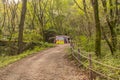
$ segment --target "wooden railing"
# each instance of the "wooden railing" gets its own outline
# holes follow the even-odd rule
[[[79,50],[81,49],[75,50],[73,45],[71,45],[71,51],[72,55],[79,63],[81,65],[84,67],[89,70],[89,80],[97,80],[95,79],[94,79],[93,75],[95,74],[96,74],[100,76],[106,80],[120,80],[120,76],[119,74],[119,77],[118,77],[115,79],[111,77],[106,74],[99,72],[94,69],[92,64],[95,63],[99,65],[103,66],[110,69],[111,71],[111,69],[114,70],[119,70],[120,72],[120,68],[118,68],[105,64],[93,59],[92,60],[92,55],[90,54],[88,54],[88,56],[83,55],[82,53],[85,53]],[[82,58],[86,59],[88,61],[88,65],[86,67],[84,60],[83,62]],[[101,80],[101,79],[100,78],[100,80]],[[94,73],[94,74],[93,74],[93,73]]]

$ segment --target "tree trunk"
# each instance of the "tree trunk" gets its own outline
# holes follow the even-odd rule
[[[98,4],[98,0],[92,0],[94,13],[95,24],[96,30],[96,37],[95,48],[95,52],[97,56],[100,56],[101,54],[101,29],[100,24],[99,13]]]
[[[116,20],[113,19],[115,18],[114,14],[113,10],[114,9],[110,8],[110,17],[112,21],[110,21],[110,24],[112,25],[109,25],[111,33],[111,38],[113,49],[114,53],[116,51],[117,39],[117,37],[115,29],[116,25]],[[112,0],[109,0],[110,7],[113,7],[113,3]],[[116,16],[117,16],[117,15],[116,14]]]
[[[88,22],[88,28],[89,36],[91,39],[92,34],[92,30],[90,20],[87,9],[86,0],[83,0],[84,11],[86,18],[87,24]]]
[[[19,26],[19,30],[18,41],[18,53],[19,55],[22,51],[23,45],[23,36],[24,26],[25,18],[27,7],[27,0],[22,0],[22,6],[21,17]]]
[[[115,30],[119,19],[118,16],[119,16],[118,11],[118,3],[117,5],[118,0],[115,0],[115,6],[116,4],[115,8],[112,8],[108,9],[107,6],[107,1],[105,0],[101,0],[102,2],[103,8],[104,6],[104,11],[106,16],[106,20],[109,28],[110,29],[111,39],[111,43],[109,40],[109,42],[111,45],[109,47],[111,46],[112,48],[111,47],[112,51],[112,55],[113,55],[117,48],[117,37],[116,30]],[[109,3],[110,7],[113,7],[113,0],[109,0]],[[107,12],[109,9],[109,14],[107,14]],[[113,11],[117,10],[116,11],[116,12]]]
[[[102,29],[102,33],[104,37],[104,38],[106,41],[110,49],[112,56],[114,53],[113,48],[105,32],[103,27],[101,27]]]

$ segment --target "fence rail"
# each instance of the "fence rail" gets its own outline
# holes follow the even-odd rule
[[[107,80],[120,80],[120,79],[114,79],[107,75],[97,71],[93,69],[92,63],[96,63],[105,67],[115,70],[120,70],[120,68],[118,68],[108,65],[102,63],[93,59],[92,58],[91,54],[88,55],[88,57],[83,55],[84,54],[80,54],[85,52],[81,52],[80,49],[76,50],[74,50],[74,46],[71,45],[72,56],[83,66],[87,69],[89,70],[89,80],[94,80],[93,77],[93,72],[102,77],[106,79]],[[88,66],[85,65],[81,59],[82,58],[83,58],[87,59],[89,63]],[[77,53],[78,56],[77,56],[73,53]]]

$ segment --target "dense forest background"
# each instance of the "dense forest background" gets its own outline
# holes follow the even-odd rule
[[[38,45],[42,45],[47,42],[53,43],[55,35],[67,35],[71,37],[72,41],[75,45],[75,47],[87,52],[96,52],[92,54],[94,58],[112,66],[120,67],[120,36],[120,0],[25,0],[19,1],[5,0],[0,0],[0,56],[11,56],[19,54],[26,50],[33,48],[33,46]],[[109,73],[110,76],[114,76],[114,75],[118,76],[120,75],[120,71],[115,71],[115,74],[113,74],[109,71],[107,69],[103,68],[103,72]],[[96,66],[96,70],[97,68],[99,70],[101,66]]]

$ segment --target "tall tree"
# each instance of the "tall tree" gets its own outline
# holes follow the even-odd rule
[[[19,55],[22,51],[23,43],[23,36],[24,26],[25,18],[27,7],[27,0],[22,0],[22,6],[21,17],[19,26],[19,30],[18,43],[18,53]]]
[[[87,8],[86,0],[83,0],[84,13],[85,13],[86,20],[88,24],[88,27],[89,37],[93,36],[92,35],[92,31],[91,28],[92,30],[90,23],[91,25],[90,20],[88,13]]]
[[[95,24],[96,30],[96,35],[95,48],[95,52],[97,56],[100,56],[101,54],[101,29],[100,24],[99,13],[98,0],[92,0],[92,2],[94,13]]]
[[[116,50],[117,48],[117,39],[116,26],[117,26],[119,22],[118,23],[119,19],[119,15],[118,4],[118,0],[112,1],[114,0],[109,0],[109,4],[108,2],[109,6],[107,6],[107,1],[105,0],[101,0],[102,2],[102,4],[104,8],[104,12],[106,15],[106,20],[109,28],[110,30],[111,38],[110,42],[108,39],[107,41],[109,42],[106,42],[110,44],[108,44],[111,50],[111,51],[113,55]]]

